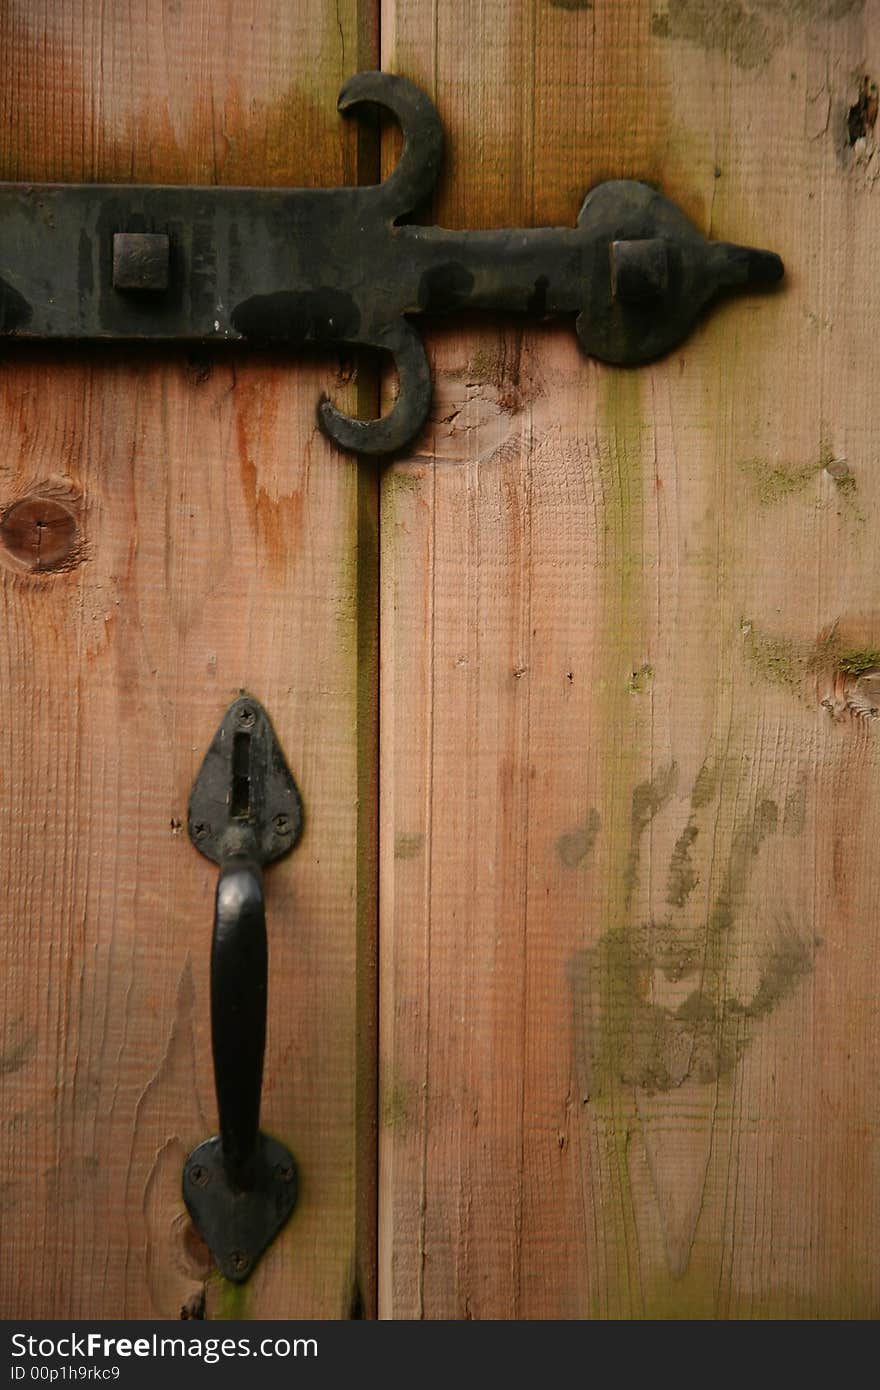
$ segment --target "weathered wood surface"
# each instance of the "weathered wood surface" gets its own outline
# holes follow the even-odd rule
[[[0,1309],[3,1317],[351,1316],[373,1307],[374,1235],[373,1013],[374,601],[374,482],[315,432],[315,402],[325,386],[350,410],[358,389],[329,363],[289,365],[269,358],[201,359],[129,351],[5,354],[0,385],[0,588],[4,703],[2,777],[3,940],[0,1147],[3,1258]],[[11,0],[2,10],[3,94],[0,100],[0,178],[17,179],[311,184],[356,182],[363,149],[334,112],[338,86],[356,67],[375,65],[376,17],[368,0],[277,5],[265,0],[152,0],[138,7]],[[208,957],[216,870],[190,846],[185,827],[188,790],[225,707],[243,686],[265,703],[305,796],[308,826],[298,851],[269,872],[270,1002],[263,1123],[290,1144],[302,1167],[300,1208],[242,1293],[222,1286],[182,1207],[179,1182],[185,1153],[217,1128],[209,1043]]]
[[[876,98],[860,84],[880,77],[880,7],[875,0],[710,4],[697,0],[531,0],[524,4],[383,0],[383,63],[433,92],[449,136],[446,172],[433,213],[449,226],[573,223],[586,189],[612,174],[656,181],[711,235],[779,250],[789,266],[783,293],[726,304],[669,361],[630,373],[584,361],[570,332],[479,322],[430,335],[437,385],[433,420],[413,451],[386,474],[382,491],[380,1308],[384,1317],[874,1317],[880,1310],[880,1106],[876,844],[880,815],[877,702],[880,626],[874,535],[880,501],[875,335],[880,310]]]

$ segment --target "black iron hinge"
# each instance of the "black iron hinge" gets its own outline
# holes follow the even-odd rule
[[[378,186],[315,190],[105,185],[0,185],[0,335],[18,339],[213,343],[229,342],[290,347],[365,345],[392,353],[400,378],[398,399],[387,417],[366,422],[343,415],[326,399],[319,406],[320,423],[342,449],[382,455],[406,446],[424,423],[431,405],[431,378],[425,350],[412,321],[418,315],[473,309],[512,311],[544,318],[572,317],[585,352],[606,362],[633,366],[662,355],[681,341],[697,316],[719,291],[766,286],[782,278],[783,262],[773,253],[706,239],[659,191],[637,181],[606,181],[587,194],[575,227],[457,231],[398,222],[431,195],[440,169],[444,134],[430,99],[403,77],[370,71],[353,76],[339,95],[341,112],[370,101],[391,109],[404,130],[403,154],[391,176]]]

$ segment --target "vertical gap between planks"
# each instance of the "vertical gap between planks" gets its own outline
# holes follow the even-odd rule
[[[358,801],[358,979],[356,989],[358,1056],[358,1090],[357,1123],[363,1137],[358,1149],[355,1247],[357,1254],[349,1317],[375,1319],[378,1315],[378,1251],[379,1191],[378,1187],[379,1083],[379,886],[380,704],[379,693],[380,629],[380,462],[367,456],[357,455],[357,565]],[[365,128],[362,123],[358,143],[357,184],[370,186],[381,181],[381,142],[378,123]],[[358,70],[381,67],[381,0],[371,0],[359,34]],[[358,412],[361,418],[374,418],[381,414],[381,366],[371,361],[359,363]]]

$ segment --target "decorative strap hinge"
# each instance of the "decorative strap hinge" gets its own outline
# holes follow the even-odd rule
[[[575,227],[460,231],[398,222],[431,195],[441,167],[444,134],[430,99],[404,78],[376,71],[353,76],[339,95],[341,112],[371,101],[392,110],[404,132],[403,154],[390,177],[377,186],[315,190],[105,185],[0,184],[0,336],[34,340],[238,343],[289,348],[365,345],[392,353],[399,377],[399,397],[387,417],[369,421],[350,418],[324,399],[318,408],[322,428],[343,449],[384,455],[408,444],[428,418],[432,379],[424,347],[412,321],[418,315],[484,308],[548,318],[572,317],[584,351],[606,362],[632,366],[660,356],[680,343],[701,311],[720,291],[767,286],[783,277],[782,260],[772,252],[707,240],[666,197],[643,183],[625,180],[601,183],[586,196]]]

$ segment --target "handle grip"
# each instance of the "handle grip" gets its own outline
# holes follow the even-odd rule
[[[227,1174],[232,1185],[244,1191],[254,1184],[266,1027],[268,957],[262,872],[256,860],[237,855],[222,864],[217,887],[211,961],[211,1006],[212,1044],[221,1146]]]
[[[292,849],[302,830],[301,798],[265,712],[255,700],[243,696],[230,707],[209,749],[189,800],[189,831],[196,848],[219,865],[211,955],[211,1033],[220,1134],[199,1145],[186,1159],[182,1193],[194,1224],[210,1248],[223,1275],[238,1283],[247,1278],[294,1208],[297,1190],[295,1161],[284,1145],[259,1130],[267,1009],[268,953],[262,866]]]

